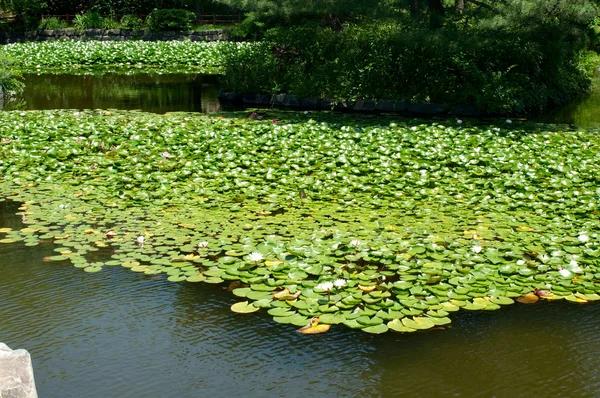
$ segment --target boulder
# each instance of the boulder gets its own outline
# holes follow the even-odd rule
[[[0,397],[5,398],[38,398],[35,386],[32,364],[30,354],[24,349],[11,350],[6,344],[0,342]]]

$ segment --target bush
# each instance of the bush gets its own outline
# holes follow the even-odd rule
[[[80,14],[76,15],[74,22],[74,27],[79,30],[92,29],[98,29],[103,28],[103,19],[101,15],[97,12],[89,12],[85,14]]]
[[[156,9],[147,16],[146,24],[149,29],[157,31],[180,30],[190,30],[194,24],[196,18],[194,13],[183,9]]]
[[[38,26],[38,30],[51,30],[64,29],[68,27],[68,25],[66,22],[59,19],[55,17],[53,17],[42,20]]]
[[[124,15],[121,19],[120,24],[123,29],[134,30],[138,30],[142,29],[143,25],[143,21],[136,15]]]
[[[24,85],[22,81],[20,72],[13,70],[11,67],[13,63],[10,59],[4,58],[0,58],[0,86],[4,93],[13,93],[22,91]]]
[[[540,26],[535,29],[499,32],[493,29],[472,29],[468,31],[450,28],[433,30],[422,28],[407,29],[395,23],[374,25],[346,25],[342,31],[316,27],[279,28],[268,31],[265,39],[271,43],[270,50],[251,51],[235,54],[226,54],[224,88],[235,91],[260,90],[266,93],[287,93],[305,97],[324,97],[339,100],[352,100],[361,98],[402,100],[408,102],[428,102],[452,105],[460,103],[473,104],[486,111],[517,113],[541,109],[563,103],[589,88],[589,76],[579,67],[580,61],[566,40],[561,40],[561,32],[548,26]]]
[[[37,28],[42,15],[47,8],[47,3],[43,0],[12,0],[9,7],[16,16],[16,24],[15,28],[20,30],[21,29],[28,30]]]

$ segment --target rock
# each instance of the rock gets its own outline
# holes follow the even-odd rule
[[[11,350],[6,344],[0,342],[0,397],[5,398],[38,398],[35,386],[32,364],[30,354],[24,349]]]
[[[270,106],[271,99],[271,95],[251,94],[247,94],[243,96],[243,101],[245,106],[252,107],[256,106],[259,107],[266,107]]]
[[[271,99],[271,103],[273,106],[280,107],[284,106],[286,94],[274,94]]]
[[[296,109],[300,107],[300,103],[298,99],[295,95],[286,94],[283,104],[285,108]]]
[[[480,111],[476,106],[468,104],[457,104],[451,109],[450,113],[452,114],[464,116],[485,116],[485,113]]]
[[[300,108],[302,109],[315,110],[319,110],[320,108],[320,103],[319,105],[320,100],[316,98],[303,98],[301,99],[300,100]]]
[[[103,34],[103,33],[102,29],[88,29],[84,31],[87,36],[102,36]]]
[[[366,99],[359,99],[354,103],[353,110],[359,112],[372,112],[375,108],[375,104],[373,100]]]
[[[414,103],[409,105],[408,110],[411,114],[420,115],[436,115],[443,114],[448,112],[448,108],[444,106],[439,104],[429,103]]]

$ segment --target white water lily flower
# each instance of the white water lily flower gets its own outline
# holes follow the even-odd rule
[[[458,119],[456,121],[457,124],[461,124],[464,122],[462,120]]]
[[[571,260],[569,265],[570,267],[570,271],[576,273],[582,273],[583,271],[576,261],[575,260]]]
[[[139,244],[143,244],[145,240],[144,236],[138,236],[137,239],[137,241]]]
[[[527,263],[523,260],[518,260],[516,263],[516,264],[522,266],[520,265],[524,265]]]
[[[584,234],[580,234],[578,238],[579,240],[580,241],[584,243],[588,242],[590,239],[590,237],[588,235]]]
[[[560,270],[558,271],[560,275],[564,277],[568,277],[571,276],[571,272],[563,268],[560,268],[562,269],[558,269]]]
[[[257,262],[263,259],[264,258],[262,254],[258,252],[253,252],[248,255],[248,258],[250,261]]]
[[[200,248],[207,248],[209,243],[207,241],[203,241],[198,244],[199,249]]]
[[[508,119],[507,118],[506,123],[511,124],[512,122],[512,120]]]
[[[479,253],[484,249],[480,246],[473,246],[472,249],[473,252],[475,253]]]
[[[319,284],[314,288],[321,290],[329,292],[333,287],[334,285],[334,283],[330,282],[324,282]]]
[[[357,248],[363,243],[359,240],[352,240],[350,243],[350,245],[356,248]]]
[[[338,279],[333,282],[333,284],[337,289],[344,287],[346,284],[347,283],[345,279]]]

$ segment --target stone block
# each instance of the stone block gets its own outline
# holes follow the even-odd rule
[[[33,370],[30,354],[24,349],[11,350],[6,344],[0,342],[0,397],[5,398],[36,398],[38,397],[35,385]]]
[[[408,112],[410,104],[406,102],[398,101],[395,105],[395,112],[400,113],[404,113]]]
[[[245,94],[243,98],[244,105],[250,107],[258,106],[262,107],[266,107],[270,106],[271,102],[271,95],[255,94]]]
[[[375,106],[374,110],[380,112],[395,112],[396,101],[390,100],[379,100],[375,105]]]
[[[375,108],[375,104],[373,100],[366,99],[362,99],[358,100],[354,103],[353,110],[359,112],[372,112]]]
[[[54,36],[54,30],[42,30],[41,32],[40,30],[40,35],[43,36],[49,37],[50,36]]]
[[[103,31],[100,29],[88,29],[83,32],[87,35],[85,36],[101,36],[103,35]]]
[[[284,106],[286,94],[273,94],[271,98],[271,104],[276,107],[282,107]]]
[[[328,99],[321,99],[320,104],[320,110],[330,111],[332,110],[334,105],[332,100]]]
[[[313,98],[302,98],[304,99],[300,99],[300,107],[301,109],[314,110],[319,110],[320,108],[319,99]]]
[[[420,115],[438,115],[443,114],[448,112],[448,108],[444,106],[439,104],[427,103],[415,103],[408,106],[408,112],[413,114]]]
[[[335,104],[333,108],[334,111],[343,112],[348,112],[354,109],[355,105],[355,101],[342,101],[335,103]]]
[[[300,103],[298,99],[295,95],[292,95],[286,94],[284,100],[283,106],[287,108],[295,109],[300,108]]]
[[[468,104],[456,104],[450,111],[451,114],[463,116],[485,116],[485,113],[479,110],[476,106]]]
[[[121,29],[110,29],[106,31],[106,34],[110,36],[120,36],[121,34]]]
[[[231,92],[220,91],[218,95],[219,100],[226,101],[239,102],[243,100],[243,96],[239,93]]]

